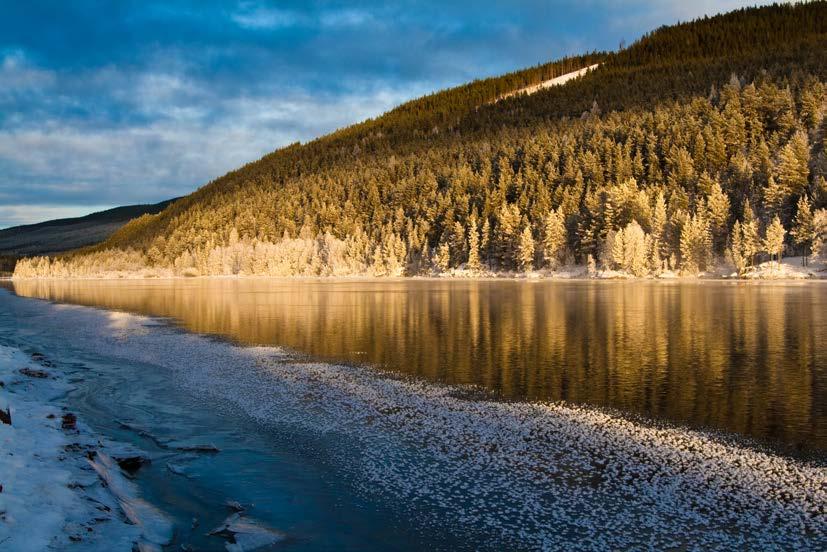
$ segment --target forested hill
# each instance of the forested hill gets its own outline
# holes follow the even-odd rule
[[[621,51],[568,58],[496,78],[481,80],[409,102],[383,115],[302,145],[296,143],[221,177],[155,215],[136,218],[100,246],[53,262],[40,259],[18,265],[18,275],[93,275],[112,270],[186,274],[414,274],[440,272],[456,268],[506,270],[554,266],[568,260],[595,263],[640,274],[676,269],[692,273],[726,258],[743,271],[763,254],[778,254],[783,247],[807,250],[820,245],[818,229],[827,203],[825,144],[825,79],[827,75],[827,2],[752,8],[658,29]],[[494,102],[507,93],[596,63],[599,68],[563,85]]]

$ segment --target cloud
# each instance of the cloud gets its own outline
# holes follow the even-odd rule
[[[294,12],[280,9],[260,6],[250,3],[245,2],[240,6],[240,10],[231,15],[232,20],[242,27],[250,29],[273,29],[292,26],[297,24],[301,19],[300,15]]]
[[[278,97],[250,97],[214,98],[197,83],[179,81],[166,75],[149,74],[136,79],[136,99],[144,112],[153,116],[149,124],[85,128],[67,124],[59,118],[0,132],[0,203],[85,205],[94,207],[150,202],[187,193],[215,178],[277,148],[298,140],[306,141],[329,131],[387,111],[411,95],[424,93],[424,87],[380,88],[344,95],[318,95],[299,89],[283,91]],[[0,211],[0,226],[38,221],[44,211],[33,206],[29,220],[19,211]],[[184,98],[202,97],[210,106],[177,102],[180,90],[185,90]]]
[[[8,50],[4,52],[0,51],[0,101],[9,101],[19,94],[35,91],[52,86],[55,81],[55,74],[51,71],[39,69],[31,65],[24,52],[20,50]]]

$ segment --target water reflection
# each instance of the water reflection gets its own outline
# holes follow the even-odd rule
[[[177,280],[171,281],[20,281],[9,284],[19,295],[176,318],[191,331],[224,335],[244,344],[278,344],[324,359],[372,364],[442,382],[479,384],[510,398],[561,400],[607,406],[699,427],[722,429],[799,450],[822,451],[827,447],[827,287],[822,284],[675,283],[459,281],[313,282],[251,280]]]

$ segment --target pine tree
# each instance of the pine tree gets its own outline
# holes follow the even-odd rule
[[[764,241],[763,242],[764,249],[770,254],[771,260],[773,255],[777,256],[779,266],[780,268],[784,244],[785,230],[778,216],[776,216],[767,228]]]
[[[506,269],[514,268],[517,258],[520,236],[519,228],[521,216],[519,209],[516,204],[504,204],[498,212],[498,223],[496,233],[496,239],[497,255],[501,268]]]
[[[787,185],[779,182],[771,175],[767,185],[764,189],[764,202],[767,214],[774,216],[782,216],[784,212],[786,203],[790,195],[790,190]]]
[[[712,184],[707,200],[707,218],[709,222],[713,237],[713,248],[716,253],[722,253],[726,243],[730,206],[730,202],[728,197],[723,191],[719,183],[716,182]]]
[[[450,248],[448,243],[444,242],[438,245],[436,253],[434,259],[436,267],[443,273],[450,271]]]
[[[617,231],[612,231],[607,235],[604,256],[604,264],[614,269],[623,269],[625,254],[624,233],[622,229]]]
[[[681,267],[683,271],[692,274],[706,270],[710,262],[712,245],[708,222],[702,215],[698,214],[688,218],[682,228],[680,239]]]
[[[739,276],[743,276],[746,272],[746,270],[749,265],[749,255],[744,246],[743,232],[740,221],[736,221],[731,232],[731,243],[729,251],[729,255],[736,269]]]
[[[518,260],[520,269],[526,272],[531,271],[534,266],[535,245],[530,226],[526,225],[520,236],[518,256]]]
[[[483,255],[485,262],[490,269],[491,266],[491,253],[490,248],[491,226],[488,218],[486,217],[482,227],[480,243],[480,249]]]
[[[780,151],[777,172],[779,184],[783,185],[793,194],[800,194],[804,192],[808,184],[809,172],[809,146],[807,136],[803,131],[797,131],[792,138]]]
[[[668,258],[670,253],[668,247],[667,224],[668,222],[666,204],[663,192],[659,191],[656,197],[653,212],[652,231],[653,249],[652,253],[653,263],[659,267],[664,259]]]
[[[648,272],[647,247],[647,236],[637,221],[633,221],[623,229],[623,269],[632,274],[639,277],[645,276]]]
[[[479,271],[481,267],[480,256],[480,245],[479,232],[477,226],[477,220],[475,216],[472,216],[470,221],[468,233],[468,257],[467,268],[472,271]]]
[[[748,266],[753,266],[755,255],[759,252],[760,246],[760,241],[758,225],[749,202],[745,200],[744,205],[741,226],[742,251],[747,260]]]
[[[549,212],[545,219],[543,229],[543,255],[549,267],[553,269],[557,267],[559,263],[561,255],[566,243],[566,232],[564,216],[561,208]]]
[[[802,247],[802,265],[806,266],[809,252],[815,237],[815,230],[812,211],[809,200],[806,196],[801,196],[797,205],[797,212],[794,221],[794,226],[790,233],[795,240],[796,244]]]
[[[467,261],[467,246],[466,233],[464,227],[459,221],[455,221],[452,227],[451,236],[451,245],[452,266],[459,266]]]
[[[813,215],[813,233],[814,237],[813,242],[813,255],[816,257],[822,257],[827,256],[827,209],[817,209]]]

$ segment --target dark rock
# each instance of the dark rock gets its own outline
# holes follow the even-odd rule
[[[142,466],[152,463],[150,459],[144,456],[136,455],[137,456],[119,457],[113,457],[122,470],[123,470],[129,474],[135,474]]]
[[[2,423],[8,425],[12,425],[10,410],[8,407],[6,410],[0,410],[0,423]]]
[[[62,416],[62,420],[61,425],[62,429],[67,430],[77,430],[77,417],[71,413],[67,413]]]

